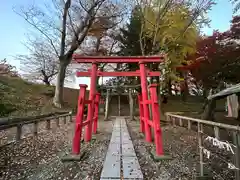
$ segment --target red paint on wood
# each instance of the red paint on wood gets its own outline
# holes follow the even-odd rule
[[[145,132],[144,129],[145,125],[144,127],[144,120],[142,119],[143,115],[143,104],[141,103],[142,101],[142,95],[140,94],[138,94],[139,109],[139,113],[140,127],[140,132],[144,133]]]
[[[99,107],[100,97],[100,93],[97,93],[95,99],[95,105],[94,110],[95,110],[94,114],[93,127],[93,133],[96,134],[97,133],[98,121],[98,117]]]
[[[89,99],[91,102],[88,106],[88,108],[87,121],[91,121],[90,122],[85,128],[85,141],[87,142],[91,140],[92,134],[92,121],[94,114],[94,101],[96,92],[96,88],[97,72],[97,65],[98,64],[94,63],[92,65],[91,75],[90,88],[89,95]]]
[[[145,103],[147,100],[148,102],[148,97],[147,84],[147,80],[145,64],[144,63],[140,63],[140,71],[141,83],[142,99],[143,103],[144,103],[143,106],[143,113],[145,129],[145,139],[147,142],[151,142],[152,141],[151,134],[151,129],[149,125],[146,121],[146,119],[150,119],[149,110],[149,105]]]
[[[83,119],[84,113],[84,100],[85,98],[87,85],[80,85],[80,88],[78,102],[78,108],[75,123],[75,134],[73,140],[72,153],[75,154],[79,154],[80,152],[81,144],[82,126]]]
[[[75,53],[72,57],[73,60],[71,61],[74,63],[138,63],[141,61],[146,63],[150,63],[154,62],[159,63],[164,61],[165,57],[165,55],[151,56],[84,56],[76,54]]]
[[[126,72],[105,72],[97,71],[97,76],[106,77],[115,77],[124,76],[129,77],[136,76],[140,76],[140,72],[138,71],[132,72],[134,71]],[[89,77],[91,76],[91,72],[89,71],[85,72],[76,72],[76,76],[79,77]],[[161,74],[162,73],[155,71],[157,72],[152,71],[150,72],[146,72],[146,76],[152,77],[156,76],[160,76]]]
[[[160,114],[158,101],[157,92],[157,86],[158,85],[154,84],[149,86],[150,90],[152,105],[152,107],[153,121],[152,121],[154,129],[154,138],[156,149],[156,154],[160,156],[163,155],[163,147],[162,136],[162,132],[160,126]]]

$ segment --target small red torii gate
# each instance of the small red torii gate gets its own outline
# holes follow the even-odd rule
[[[76,155],[80,153],[80,147],[82,127],[85,126],[85,135],[84,139],[86,142],[90,141],[92,136],[92,132],[96,133],[98,114],[97,116],[98,110],[96,110],[94,114],[94,107],[98,108],[99,98],[100,100],[100,94],[96,92],[96,81],[98,76],[112,77],[113,76],[140,76],[141,80],[141,94],[139,94],[140,127],[140,131],[145,134],[145,138],[147,142],[152,142],[151,131],[152,126],[154,130],[156,149],[156,155],[163,155],[163,151],[161,134],[159,105],[158,105],[156,89],[158,85],[153,85],[149,86],[151,95],[151,100],[148,99],[147,80],[147,76],[160,76],[160,72],[153,72],[148,70],[145,65],[147,63],[160,63],[164,61],[165,57],[164,55],[154,56],[132,56],[128,57],[126,56],[122,57],[118,56],[106,56],[108,57],[101,56],[97,57],[91,56],[81,56],[74,53],[73,58],[73,63],[91,63],[92,65],[91,69],[85,72],[77,72],[76,75],[78,77],[86,76],[91,78],[90,83],[89,100],[84,100],[87,85],[80,85],[80,92],[78,102],[78,112],[76,116],[76,122],[75,133],[73,141],[73,146],[72,153]],[[106,72],[98,71],[98,63],[139,63],[140,70],[129,72]],[[83,122],[83,115],[84,101],[88,106],[88,112],[87,117],[85,122]],[[152,104],[153,114],[153,118],[154,119],[150,120],[149,110],[148,106]],[[92,122],[94,122],[94,127],[92,131]]]

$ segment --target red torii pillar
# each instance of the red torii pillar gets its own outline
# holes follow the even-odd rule
[[[144,62],[140,62],[140,70],[141,84],[142,94],[142,98],[143,102],[146,102],[148,99],[147,82],[147,78],[146,69]],[[146,134],[145,138],[147,142],[151,142],[152,141],[151,134],[151,128],[149,124],[148,123],[147,124],[145,119],[150,119],[148,104],[144,103],[143,106],[143,111],[144,123],[145,121],[144,125],[145,133]]]
[[[97,72],[98,67],[97,63],[92,63],[92,69],[91,76],[90,87],[89,96],[89,100],[93,102],[92,103],[88,105],[88,108],[87,121],[91,121],[92,117],[93,119],[94,112],[93,112],[95,104],[94,105],[94,101],[96,93],[96,88]],[[84,136],[86,142],[90,141],[92,136],[92,123],[90,123],[90,125],[85,127],[85,132],[86,130],[85,136],[85,138]]]
[[[140,76],[141,80],[142,98],[143,102],[146,102],[148,100],[147,83],[147,76],[160,76],[160,72],[150,72],[146,69],[145,64],[146,63],[160,63],[164,61],[165,57],[164,55],[156,56],[147,56],[143,57],[143,56],[120,57],[119,56],[115,57],[106,57],[102,56],[98,57],[91,56],[87,57],[82,56],[75,54],[77,55],[73,55],[73,62],[78,63],[92,63],[92,69],[87,72],[77,72],[77,76],[91,76],[90,90],[89,95],[89,100],[93,100],[96,92],[96,82],[97,76],[109,76],[107,77],[116,76]],[[140,65],[140,71],[130,72],[102,72],[97,70],[97,63],[139,63]],[[145,123],[144,124],[144,130],[146,135],[145,138],[147,142],[151,142],[152,141],[151,134],[151,130],[150,125],[146,122],[150,119],[148,104],[143,103],[143,115]],[[85,141],[90,141],[91,139],[92,132],[90,128],[93,128],[90,126],[91,127],[86,127],[86,130]],[[92,113],[93,108],[91,108],[92,104],[88,106],[89,112],[88,110],[87,120],[91,120],[93,117],[93,111]]]

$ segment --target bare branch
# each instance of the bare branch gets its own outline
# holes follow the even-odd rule
[[[58,52],[51,38],[41,29],[35,24],[32,22],[31,21],[28,16],[27,12],[23,12],[22,10],[22,13],[24,14],[18,13],[16,10],[15,13],[22,17],[22,18],[37,30],[48,39],[54,50],[57,56],[59,56]]]

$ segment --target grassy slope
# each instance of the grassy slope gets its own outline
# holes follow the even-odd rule
[[[54,87],[52,86],[47,87],[47,86],[39,84],[33,84],[25,81],[19,78],[7,77],[0,76],[0,117],[10,115],[15,116],[30,115],[37,114],[46,113],[54,111],[59,111],[59,109],[54,108],[52,105],[52,99],[54,92]],[[77,100],[78,94],[78,90],[66,88],[64,88],[64,102],[66,102],[64,105],[63,111],[70,110],[76,107]]]
[[[55,108],[52,105],[52,99],[54,92],[54,86],[47,86],[39,84],[33,84],[25,81],[19,78],[7,77],[0,76],[0,117],[4,115],[5,116],[11,115],[12,116],[22,116],[45,113],[56,111],[60,110]],[[181,97],[170,97],[167,104],[162,104],[163,112],[185,112],[184,114],[191,116],[198,116],[198,114],[193,112],[201,112],[203,105],[203,99],[196,97],[188,97],[186,102],[181,101]],[[64,88],[64,106],[63,111],[76,109],[76,107],[78,96],[79,91],[75,89]],[[217,102],[217,109],[224,109],[224,101]]]

